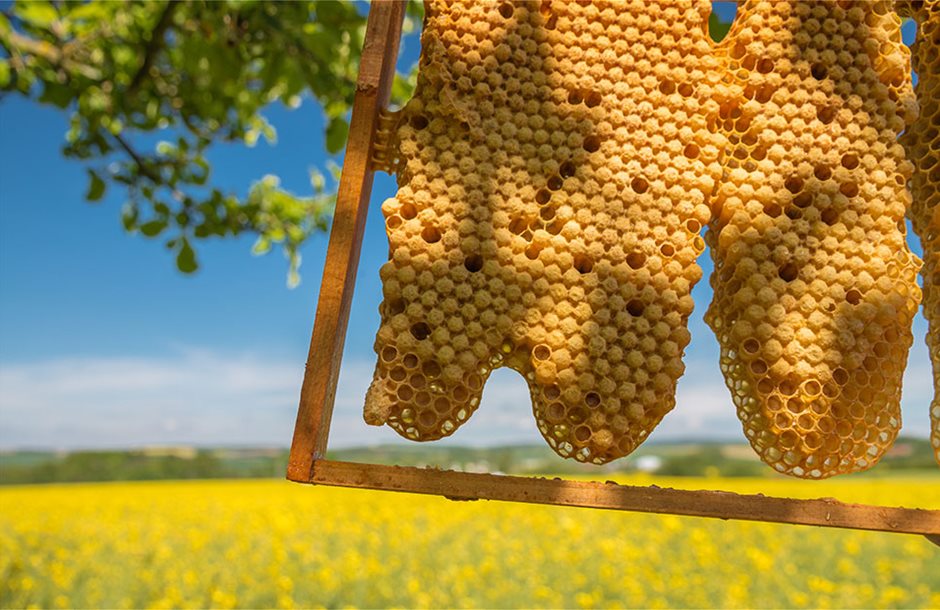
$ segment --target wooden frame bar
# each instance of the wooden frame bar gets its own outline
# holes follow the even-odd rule
[[[397,56],[405,3],[399,0],[375,0],[371,5],[352,114],[349,137],[302,388],[286,478],[302,483],[439,495],[455,500],[496,500],[770,522],[919,534],[940,545],[940,511],[850,504],[831,499],[790,499],[707,490],[679,490],[654,487],[625,486],[609,483],[469,473],[419,468],[351,463],[325,459],[336,388],[373,179],[372,154],[379,114],[388,101]]]

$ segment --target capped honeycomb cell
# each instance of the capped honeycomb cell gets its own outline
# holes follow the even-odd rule
[[[904,216],[910,200],[906,185],[913,169],[896,138],[917,116],[910,81],[909,55],[900,38],[900,20],[888,2],[796,2],[748,1],[741,8],[731,32],[719,47],[727,71],[716,116],[709,117],[710,126],[729,137],[722,159],[725,175],[713,198],[715,217],[706,233],[715,267],[711,282],[715,296],[706,316],[721,345],[721,367],[748,439],[763,461],[783,473],[811,479],[870,468],[893,442],[901,425],[900,394],[902,376],[912,338],[911,322],[921,296],[915,277],[921,263],[906,246]]]
[[[706,31],[711,5],[707,0],[668,0],[655,4],[551,1],[503,2],[427,2],[417,89],[414,98],[397,114],[398,124],[381,153],[380,163],[397,173],[399,192],[382,205],[391,257],[381,270],[384,297],[375,348],[379,358],[365,404],[365,420],[374,425],[386,424],[407,438],[423,441],[449,436],[473,415],[490,371],[506,365],[523,374],[530,389],[538,429],[557,454],[598,465],[630,453],[674,406],[676,381],[683,372],[682,354],[690,339],[686,324],[693,307],[690,291],[702,274],[695,261],[705,246],[699,232],[712,216],[707,201],[722,173],[719,157],[725,141],[703,118],[721,76]]]
[[[912,61],[918,80],[915,90],[920,112],[916,121],[900,137],[915,168],[911,181],[912,203],[910,212],[913,228],[920,238],[923,249],[924,265],[922,270],[923,284],[923,311],[928,323],[927,343],[933,366],[934,397],[930,405],[931,441],[936,460],[940,465],[940,2],[935,0],[924,2],[898,2],[899,12],[916,20],[918,29],[917,37],[913,46]]]

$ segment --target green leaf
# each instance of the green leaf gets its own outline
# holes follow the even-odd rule
[[[139,228],[142,234],[148,237],[154,237],[160,234],[167,226],[167,221],[163,220],[153,220],[140,225]]]
[[[709,17],[708,28],[709,34],[714,42],[720,42],[724,39],[731,27],[731,22],[727,22],[721,21],[715,12],[712,12]]]
[[[178,252],[176,261],[177,267],[182,273],[189,274],[195,272],[198,268],[198,264],[196,260],[195,253],[188,240],[184,236],[181,240],[180,248]]]
[[[11,81],[11,72],[9,62],[9,60],[0,58],[0,88],[6,88]]]
[[[34,1],[17,3],[15,13],[23,21],[40,28],[48,28],[58,17],[56,10],[50,2],[46,1]]]
[[[252,254],[257,256],[266,254],[270,251],[271,247],[271,240],[264,236],[260,236],[256,241],[251,250]]]
[[[345,145],[348,136],[349,126],[348,122],[344,119],[340,117],[335,117],[329,123],[326,129],[326,148],[329,153],[335,154],[341,151]]]
[[[105,192],[106,187],[105,183],[94,170],[88,170],[90,181],[88,190],[86,194],[86,200],[94,202],[101,200]]]

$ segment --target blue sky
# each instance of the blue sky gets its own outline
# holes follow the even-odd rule
[[[100,204],[84,203],[85,166],[60,156],[67,115],[13,96],[0,103],[0,448],[130,447],[155,444],[246,445],[287,445],[290,440],[327,240],[326,234],[314,237],[303,249],[302,284],[292,291],[285,286],[287,263],[277,251],[260,258],[249,254],[252,238],[199,243],[201,270],[193,277],[180,276],[160,241],[125,234],[120,225],[121,192],[111,191]],[[361,420],[361,404],[374,362],[372,346],[381,291],[377,270],[388,254],[379,205],[396,190],[391,177],[378,173],[375,184],[334,415],[333,447],[403,441],[391,429],[367,427]],[[320,108],[308,101],[297,110],[272,107],[267,115],[278,131],[278,145],[228,146],[213,151],[214,182],[242,193],[265,173],[279,174],[285,187],[302,194],[309,191],[308,169],[325,163]],[[704,436],[744,441],[718,367],[718,347],[701,317],[712,295],[704,279],[693,293],[698,307],[689,325],[694,338],[686,354],[687,371],[679,386],[677,406],[653,435],[653,441]],[[507,442],[539,442],[524,382],[514,371],[497,371],[488,382],[480,412],[447,443],[480,445]],[[929,365],[923,341],[926,325],[919,315],[904,390],[904,434],[927,438],[927,403],[931,394]],[[417,59],[417,38],[406,38],[400,63],[408,65]],[[706,257],[701,260],[707,278],[712,268]]]

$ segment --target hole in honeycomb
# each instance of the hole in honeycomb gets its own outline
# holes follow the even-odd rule
[[[563,184],[563,179],[557,175],[553,175],[548,179],[547,184],[548,188],[553,191],[556,191],[562,188]]]
[[[841,162],[842,166],[847,169],[854,169],[859,166],[859,161],[858,156],[852,153],[848,153],[842,156]]]
[[[848,372],[843,368],[839,367],[832,371],[832,378],[838,385],[843,386],[848,382],[849,378]]]
[[[675,83],[670,80],[664,80],[659,87],[660,92],[666,95],[672,94],[676,89]]]
[[[762,375],[767,372],[768,368],[766,364],[763,360],[758,360],[753,361],[750,366],[752,372],[757,375]]]
[[[698,234],[701,229],[701,224],[698,220],[694,219],[688,219],[685,223],[685,227],[688,232],[694,234]]]
[[[575,429],[575,439],[579,442],[585,442],[591,437],[591,433],[590,429],[586,426],[580,426]]]
[[[509,2],[505,2],[499,6],[498,10],[500,14],[503,18],[509,19],[514,13],[514,8],[513,4]]]
[[[785,281],[790,282],[796,279],[798,275],[799,270],[796,264],[789,262],[780,267],[778,273],[779,277]]]
[[[585,151],[592,153],[598,151],[600,147],[600,140],[597,136],[591,135],[585,138],[583,143],[583,147]]]
[[[774,67],[774,61],[769,58],[764,58],[757,62],[757,72],[764,74],[770,73]]]
[[[849,181],[841,184],[840,187],[840,192],[844,195],[849,198],[854,197],[858,194],[859,190],[857,183]]]
[[[587,411],[579,407],[575,407],[568,411],[568,420],[576,424],[583,422],[587,419],[588,415]]]
[[[788,379],[783,379],[779,385],[779,390],[782,395],[789,397],[793,395],[796,391],[796,387],[792,380]]]
[[[584,102],[586,106],[592,108],[598,106],[602,102],[602,97],[600,93],[595,91],[590,91],[585,97]]]
[[[540,361],[544,361],[548,359],[551,355],[551,350],[548,346],[543,344],[540,344],[535,346],[533,350],[533,356],[536,360]]]
[[[416,129],[420,130],[426,128],[429,123],[427,118],[423,115],[418,114],[412,117],[410,122],[412,126]]]
[[[552,4],[551,0],[541,0],[539,8],[539,13],[544,17],[548,16],[552,14]]]
[[[528,228],[529,222],[526,218],[522,217],[515,217],[510,223],[508,228],[513,234],[520,235],[525,232]]]
[[[830,226],[834,225],[838,220],[838,213],[836,209],[831,207],[827,208],[821,212],[821,220],[826,224]]]
[[[768,86],[764,86],[756,92],[755,100],[760,103],[766,103],[770,101],[773,96],[774,89]]]
[[[542,248],[535,244],[531,244],[525,251],[526,256],[531,260],[534,260],[538,258],[541,252]]]
[[[693,159],[698,157],[700,150],[698,146],[694,143],[690,143],[685,147],[684,151],[684,155],[688,158]]]
[[[742,346],[745,352],[749,354],[755,354],[759,349],[760,345],[758,341],[754,338],[748,338],[743,344]]]
[[[847,302],[853,305],[857,305],[861,300],[861,294],[857,289],[852,289],[845,293],[847,294],[845,296]]]
[[[542,220],[546,222],[552,220],[555,216],[556,212],[555,212],[554,208],[550,207],[545,207],[540,210],[540,216]]]
[[[457,385],[452,391],[451,394],[454,400],[458,402],[464,402],[469,398],[469,394],[465,387],[461,385]]]
[[[435,243],[441,240],[441,234],[439,229],[432,226],[428,226],[423,229],[421,235],[424,240],[428,243]]]
[[[397,382],[402,382],[406,377],[406,371],[401,367],[395,367],[390,371],[389,375],[391,379]]]
[[[473,254],[466,257],[464,265],[467,270],[471,272],[477,272],[481,270],[483,265],[483,261],[482,256],[477,254]]]
[[[777,218],[782,214],[783,210],[779,205],[775,204],[771,204],[764,209],[765,214],[772,218]]]
[[[413,391],[411,387],[407,385],[403,385],[398,388],[397,393],[398,398],[402,401],[406,402],[411,400],[413,396]]]
[[[565,411],[564,406],[556,402],[552,402],[549,406],[546,414],[550,420],[558,421],[564,418]]]
[[[424,410],[418,417],[418,425],[425,428],[433,428],[437,422],[437,414],[430,410]],[[415,397],[415,401],[420,404],[422,403],[427,404],[430,400],[430,396],[425,393],[420,393]]]
[[[431,331],[428,325],[424,322],[420,322],[412,325],[410,329],[411,334],[418,340],[423,340],[429,337]]]
[[[544,393],[545,397],[549,400],[557,400],[560,396],[560,389],[555,385],[551,385],[545,388]]]
[[[405,355],[403,359],[403,363],[406,368],[411,369],[415,368],[418,364],[418,359],[416,355],[410,353]]]
[[[575,175],[576,171],[576,165],[571,161],[569,160],[562,163],[559,169],[559,173],[562,178],[569,178]]]
[[[675,249],[672,245],[667,243],[662,245],[660,249],[661,254],[665,257],[672,257],[675,253]]]
[[[813,77],[817,80],[821,80],[825,79],[828,75],[828,68],[822,63],[814,63],[811,68],[811,73]]]
[[[802,218],[802,211],[798,208],[790,208],[786,210],[786,216],[792,220],[796,220]]]
[[[796,175],[791,175],[785,182],[785,186],[792,194],[796,194],[800,192],[803,188],[804,183],[800,177]]]
[[[575,105],[580,104],[583,100],[582,94],[580,90],[572,90],[568,96],[568,103]]]
[[[793,202],[797,207],[802,208],[806,208],[810,206],[813,202],[813,194],[809,192],[804,191],[799,193],[793,198]]]
[[[396,215],[391,215],[386,221],[386,226],[390,229],[396,229],[402,224],[402,220],[400,216]]]
[[[418,373],[414,373],[409,381],[413,388],[418,389],[423,388],[426,384],[426,380],[424,376]]]
[[[642,253],[638,252],[631,252],[626,258],[626,262],[632,269],[636,270],[641,268],[644,264],[646,260],[646,256]]]
[[[551,197],[551,192],[548,190],[543,188],[538,190],[535,197],[536,201],[539,205],[545,205],[550,201]]]
[[[388,315],[397,315],[403,313],[405,308],[405,304],[403,300],[395,298],[387,301],[386,307],[386,311]]]
[[[746,47],[743,43],[739,42],[733,46],[730,54],[733,59],[740,59],[744,57],[746,53]]]
[[[631,182],[631,186],[634,191],[639,194],[645,193],[648,189],[649,185],[646,179],[642,177],[635,177]]]
[[[818,180],[823,181],[827,180],[831,177],[832,173],[831,168],[824,164],[820,164],[814,168],[814,175]]]
[[[417,214],[416,207],[412,204],[406,203],[401,206],[400,214],[403,219],[409,220],[415,218]]]
[[[818,396],[821,392],[821,385],[818,381],[814,380],[809,380],[803,383],[803,391],[807,396],[814,397]]]
[[[585,397],[585,402],[589,408],[595,408],[599,406],[601,402],[600,396],[595,392],[588,392]]]
[[[593,260],[588,256],[583,254],[579,254],[574,256],[574,268],[583,274],[590,273],[593,268]]]
[[[645,309],[645,304],[642,300],[634,299],[627,303],[627,310],[629,314],[635,317],[641,317]]]
[[[818,108],[817,114],[817,118],[820,122],[824,124],[828,124],[832,122],[836,115],[836,109],[833,107],[827,107]]]
[[[387,346],[382,350],[381,355],[382,359],[386,362],[390,362],[394,360],[397,356],[397,350],[391,346]]]
[[[691,84],[687,83],[683,83],[679,85],[678,89],[678,93],[684,97],[691,97],[694,92],[694,88]]]
[[[442,371],[440,365],[433,361],[429,361],[423,365],[422,370],[425,376],[429,378],[435,378],[439,377]]]

